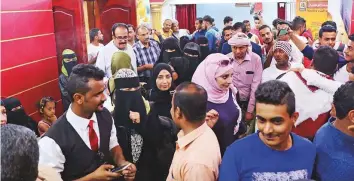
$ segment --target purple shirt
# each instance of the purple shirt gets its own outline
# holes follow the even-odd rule
[[[261,58],[256,54],[252,52],[246,54],[245,58],[244,59],[241,63],[237,61],[234,57],[234,55],[231,51],[227,56],[234,59],[235,61],[234,65],[233,78],[233,85],[238,89],[240,98],[240,101],[249,101],[247,112],[252,113],[253,113],[255,105],[255,92],[259,85],[261,81],[263,68],[262,65]]]

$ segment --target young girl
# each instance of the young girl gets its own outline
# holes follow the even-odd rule
[[[42,119],[38,124],[38,130],[41,137],[44,133],[48,132],[47,131],[51,126],[57,119],[57,118],[55,115],[55,109],[56,105],[55,100],[51,97],[43,97],[39,102],[37,105],[37,106],[42,117]]]

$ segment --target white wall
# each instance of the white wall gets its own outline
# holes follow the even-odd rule
[[[253,26],[253,15],[250,15],[250,7],[236,7],[234,3],[233,4],[229,3],[231,4],[197,4],[196,7],[197,13],[197,17],[202,17],[206,15],[209,15],[215,19],[215,23],[217,28],[220,30],[224,27],[223,22],[224,17],[226,16],[230,16],[234,19],[233,23],[245,20],[249,20],[252,24]],[[271,25],[273,20],[278,17],[277,12],[277,3],[275,2],[266,2],[268,3],[263,3],[263,17],[266,24]],[[216,2],[218,1],[213,1]]]

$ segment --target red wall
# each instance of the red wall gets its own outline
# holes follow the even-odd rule
[[[58,65],[57,61],[52,6],[52,0],[6,0],[1,2],[1,49],[1,68],[0,72],[1,80],[1,96],[6,97],[16,97],[20,99],[27,113],[32,116],[35,120],[39,120],[39,115],[34,104],[44,96],[51,96],[58,101],[57,108],[57,116],[62,113],[61,97],[58,84]]]

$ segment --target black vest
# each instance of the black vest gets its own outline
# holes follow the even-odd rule
[[[97,169],[101,165],[105,162],[110,162],[113,160],[110,156],[109,145],[113,121],[111,115],[107,109],[105,109],[101,112],[96,112],[100,135],[100,144],[98,153],[95,152],[88,148],[77,132],[67,120],[65,112],[48,131],[44,136],[47,136],[55,141],[60,147],[62,152],[65,157],[64,169],[61,176],[64,181],[78,179],[87,175],[91,173]]]

